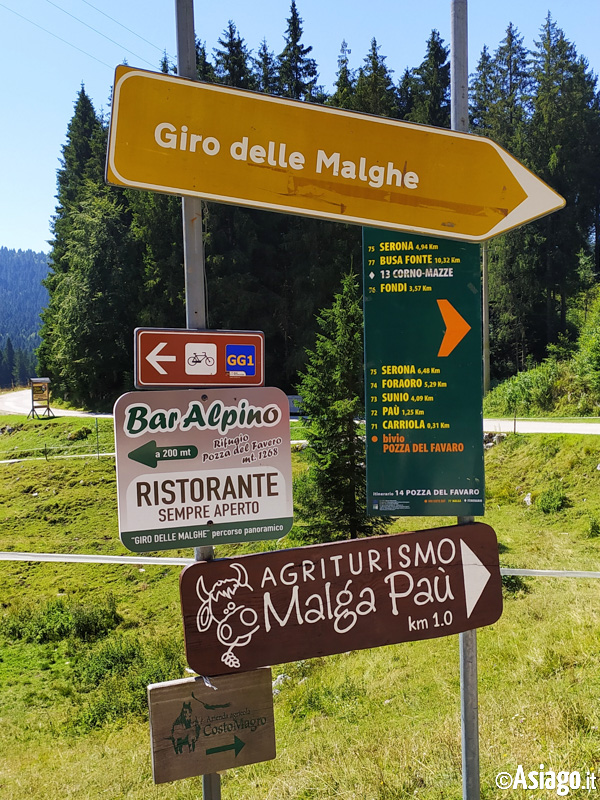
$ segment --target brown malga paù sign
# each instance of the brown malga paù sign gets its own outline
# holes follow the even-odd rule
[[[153,777],[156,784],[206,774],[272,759],[276,757],[271,669],[261,669],[236,675],[226,675],[206,681],[202,678],[192,678],[155,684],[148,687],[148,699],[151,735]]]
[[[454,634],[494,623],[502,614],[502,598],[497,541],[493,529],[481,522],[414,532],[277,551],[193,564],[184,569],[179,579],[188,665],[201,674],[216,675],[348,651]]]

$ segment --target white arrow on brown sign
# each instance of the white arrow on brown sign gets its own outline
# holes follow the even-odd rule
[[[167,346],[167,342],[160,342],[151,352],[146,355],[146,359],[151,366],[161,375],[166,375],[167,371],[162,366],[161,362],[176,362],[176,356],[172,355],[162,354],[163,349]]]
[[[494,623],[502,614],[502,595],[497,542],[493,529],[482,522],[421,531],[277,551],[189,565],[181,574],[180,583],[187,660],[190,666],[201,674],[240,672],[262,666],[403,642],[449,635]]]

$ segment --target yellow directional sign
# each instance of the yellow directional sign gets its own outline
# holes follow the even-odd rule
[[[488,239],[562,207],[565,200],[490,139],[274,97],[120,66],[116,71],[107,164],[107,181],[113,184],[181,195],[197,196],[211,200],[376,227],[432,234],[455,239],[477,241]]]

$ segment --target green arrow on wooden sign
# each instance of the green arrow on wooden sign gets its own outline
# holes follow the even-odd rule
[[[235,755],[236,757],[245,745],[243,741],[234,735],[234,742],[231,744],[208,749],[206,751],[206,755],[229,751],[230,750],[235,750]]]
[[[191,445],[157,446],[156,441],[152,440],[128,454],[129,458],[150,467],[155,468],[159,461],[178,460],[184,460],[196,458],[198,454],[197,446]]]

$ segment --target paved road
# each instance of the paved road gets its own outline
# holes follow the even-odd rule
[[[517,419],[516,424],[516,432],[521,433],[568,433],[600,435],[600,419],[593,422],[572,422],[539,420]],[[515,432],[515,424],[513,420],[501,419],[484,419],[484,431],[491,432]]]
[[[0,394],[0,414],[23,414],[27,415],[31,410],[31,389],[24,389]],[[111,416],[102,414],[95,415],[81,411],[77,411],[61,409],[51,406],[51,409],[55,416],[79,416],[83,417],[90,416]]]
[[[576,422],[548,421],[538,421],[523,419],[516,419],[516,431],[520,433],[571,433],[600,435],[600,418],[593,422],[587,421]],[[0,414],[28,414],[31,409],[31,394],[29,389],[0,394]],[[491,432],[513,432],[515,428],[514,420],[486,418],[484,422],[484,431]],[[56,416],[111,416],[106,414],[95,415],[84,412],[60,409],[51,407]]]

